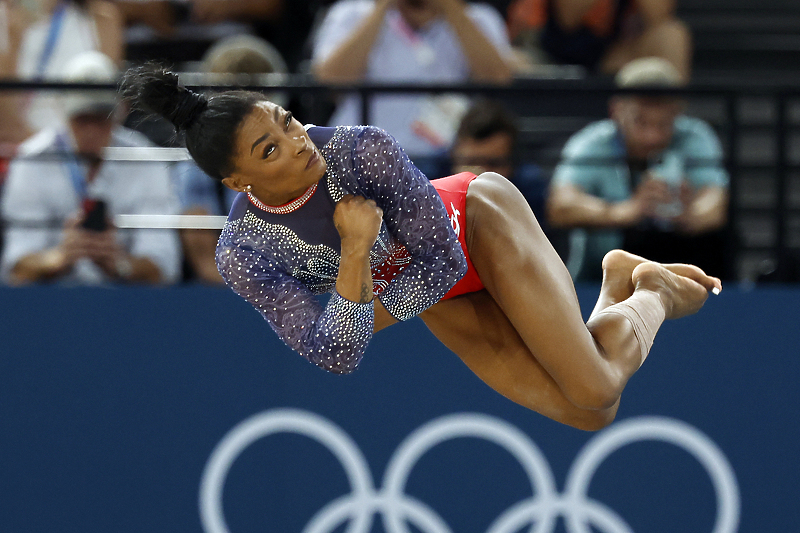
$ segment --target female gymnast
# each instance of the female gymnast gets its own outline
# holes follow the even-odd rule
[[[623,387],[644,361],[662,321],[696,312],[711,292],[722,290],[720,281],[689,265],[660,265],[622,251],[611,251],[603,261],[604,276],[599,298],[587,324],[583,322],[576,294],[567,270],[541,230],[525,199],[508,180],[497,174],[462,174],[430,182],[412,163],[390,135],[376,127],[304,127],[285,110],[253,92],[224,92],[207,97],[181,87],[176,74],[150,65],[128,71],[122,85],[125,96],[139,106],[169,119],[184,136],[190,154],[205,173],[239,192],[217,246],[217,265],[228,286],[254,306],[288,345],[316,365],[333,372],[348,373],[355,370],[374,332],[418,314],[435,336],[463,360],[487,384],[511,400],[562,423],[588,430],[599,429],[613,421]],[[324,305],[314,296],[328,292],[332,295]]]

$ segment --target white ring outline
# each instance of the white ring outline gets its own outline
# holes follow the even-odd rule
[[[480,438],[496,444],[510,453],[522,466],[531,482],[531,490],[537,494],[533,501],[547,509],[551,499],[557,493],[555,480],[548,462],[536,444],[526,435],[513,425],[491,416],[473,413],[465,413],[443,416],[427,423],[411,433],[398,447],[387,466],[382,487],[388,501],[401,501],[409,497],[403,492],[412,467],[422,456],[438,444],[459,437],[467,437]],[[401,533],[409,533],[394,508],[388,507],[383,515],[386,530]],[[543,533],[547,529],[551,529],[557,515],[546,513],[536,529],[532,528],[531,533]]]
[[[257,439],[278,432],[292,432],[312,438],[329,448],[344,467],[353,492],[333,500],[317,512],[304,529],[304,533],[327,533],[349,519],[348,533],[367,533],[372,526],[375,512],[381,512],[387,533],[409,533],[400,515],[426,533],[452,533],[448,525],[427,505],[403,493],[411,468],[421,456],[439,443],[458,437],[482,438],[499,445],[518,460],[529,477],[535,496],[515,504],[499,516],[486,533],[513,533],[532,522],[531,533],[543,533],[558,516],[564,516],[569,533],[590,533],[587,524],[599,526],[604,533],[632,533],[630,526],[603,503],[588,498],[588,486],[598,467],[611,453],[628,444],[644,440],[664,441],[686,450],[700,462],[710,477],[717,497],[717,516],[712,533],[736,533],[741,506],[738,485],[730,464],[718,446],[699,430],[684,422],[664,417],[651,416],[632,418],[615,424],[588,441],[576,458],[568,474],[563,497],[557,493],[554,478],[545,457],[533,441],[513,425],[489,415],[462,413],[444,416],[430,421],[409,434],[389,461],[381,491],[375,491],[367,462],[357,445],[342,429],[320,415],[297,409],[274,409],[249,417],[229,431],[212,453],[203,473],[199,500],[202,525],[207,533],[230,533],[225,522],[222,507],[222,491],[227,474],[238,455]]]
[[[255,441],[270,434],[282,432],[291,432],[310,437],[325,445],[337,458],[345,471],[353,493],[347,498],[358,504],[351,507],[355,515],[355,520],[351,522],[348,532],[364,530],[368,531],[371,526],[373,515],[370,510],[369,502],[375,491],[367,462],[357,445],[347,433],[325,418],[305,410],[285,408],[266,411],[249,417],[230,430],[214,450],[205,468],[201,482],[200,501],[201,520],[206,531],[230,533],[224,518],[222,503],[222,490],[228,473],[234,461],[242,451]]]
[[[732,467],[719,447],[709,438],[691,425],[681,421],[664,417],[648,416],[624,420],[611,426],[589,441],[581,451],[569,471],[565,485],[565,497],[569,502],[588,501],[588,486],[601,462],[611,454],[625,445],[644,440],[655,440],[672,444],[690,453],[705,469],[714,487],[717,500],[717,511],[715,523],[712,533],[735,533],[738,529],[738,523],[740,512],[740,499],[737,482]],[[569,526],[574,533],[592,533],[585,527],[585,523],[578,524],[576,512],[565,516]]]

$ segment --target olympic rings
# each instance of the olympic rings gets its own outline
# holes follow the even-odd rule
[[[403,493],[412,468],[422,456],[438,444],[457,437],[472,437],[490,441],[505,449],[517,460],[530,481],[533,497],[517,503],[500,515],[490,526],[486,533],[513,533],[530,524],[530,533],[547,533],[552,531],[559,516],[563,516],[569,533],[590,533],[590,524],[604,533],[633,533],[629,525],[603,503],[588,498],[588,486],[598,467],[610,454],[633,442],[649,440],[663,441],[684,449],[697,459],[709,475],[715,490],[717,505],[716,521],[712,533],[733,533],[737,531],[740,513],[739,489],[733,470],[722,452],[710,439],[695,428],[681,421],[663,417],[638,417],[619,422],[598,434],[584,446],[569,471],[563,496],[558,494],[553,474],[545,457],[533,441],[516,427],[497,418],[482,414],[463,413],[444,416],[429,422],[414,431],[401,443],[389,462],[380,491],[376,491],[367,462],[357,444],[340,428],[318,414],[296,409],[273,409],[250,417],[233,428],[212,452],[202,476],[199,499],[201,520],[206,533],[231,533],[225,522],[222,507],[222,492],[227,474],[236,458],[256,440],[275,433],[288,432],[310,437],[327,447],[344,467],[352,492],[329,503],[314,515],[304,528],[303,533],[329,533],[348,520],[347,533],[368,533],[372,527],[375,513],[381,513],[386,533],[409,533],[408,522],[425,533],[452,533],[451,529],[431,507]]]

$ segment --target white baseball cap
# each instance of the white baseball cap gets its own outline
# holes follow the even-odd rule
[[[62,80],[69,82],[116,83],[118,72],[115,64],[109,57],[99,51],[88,51],[79,54],[70,59],[64,66],[62,73]],[[68,117],[84,114],[112,114],[117,105],[116,90],[82,90],[82,91],[68,91],[63,98],[64,111]]]

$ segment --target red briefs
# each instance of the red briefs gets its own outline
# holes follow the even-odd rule
[[[464,172],[438,179],[430,180],[442,199],[467,261],[468,271],[464,276],[442,299],[446,299],[467,293],[482,290],[484,287],[471,261],[466,243],[466,196],[468,185],[478,176],[468,172]]]
[[[442,300],[483,289],[484,287],[470,259],[466,244],[466,195],[469,184],[476,178],[475,174],[466,172],[455,175],[433,180],[431,182],[441,197],[452,225],[467,261],[468,271],[461,280],[446,293]],[[375,295],[381,294],[395,276],[401,272],[409,264],[411,257],[405,248],[401,246],[381,264],[371,266],[373,281],[373,291]]]

